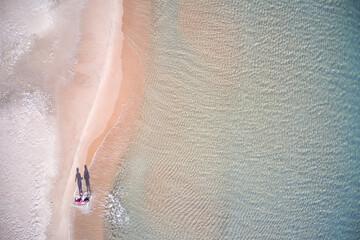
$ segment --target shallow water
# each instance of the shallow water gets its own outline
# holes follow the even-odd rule
[[[48,195],[55,184],[54,180],[57,173],[58,154],[57,150],[56,107],[56,86],[65,82],[71,77],[70,67],[76,62],[74,56],[79,37],[79,13],[81,9],[81,1],[21,1],[0,1],[0,153],[1,157],[0,164],[0,216],[0,239],[47,239],[46,235],[51,218],[52,210]],[[66,39],[63,37],[66,31]]]
[[[0,202],[1,222],[0,235],[2,239],[46,239],[45,233],[47,225],[50,221],[51,211],[50,205],[46,198],[53,184],[52,180],[56,173],[55,160],[55,139],[53,123],[53,119],[48,117],[46,106],[46,99],[38,93],[27,94],[15,104],[11,104],[11,108],[1,109],[0,118],[0,151],[1,155],[0,168]]]
[[[252,3],[232,1],[217,3],[206,1],[199,3],[184,1],[178,3],[157,1],[152,16],[150,43],[152,52],[145,60],[149,67],[146,76],[145,96],[137,131],[131,142],[111,191],[107,211],[107,238],[113,239],[355,239],[360,236],[360,176],[359,148],[360,144],[360,88],[358,63],[360,59],[360,6],[354,2],[340,3],[335,1],[318,3],[300,1],[287,4],[274,1]]]

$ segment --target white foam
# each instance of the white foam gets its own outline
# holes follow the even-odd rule
[[[54,126],[46,105],[47,99],[38,92],[24,94],[21,100],[11,104],[0,112],[0,153],[1,157],[0,166],[0,210],[1,214],[0,223],[0,233],[2,239],[46,239],[46,228],[50,221],[51,211],[51,207],[47,195],[51,189],[56,171]]]
[[[125,193],[122,189],[121,192],[117,192],[115,196],[111,193],[109,193],[107,199],[107,203],[108,203],[106,208],[107,220],[108,221],[115,226],[121,227],[125,224],[129,224],[129,215],[126,210],[126,209],[122,207],[121,202],[122,197],[123,197],[121,193]]]

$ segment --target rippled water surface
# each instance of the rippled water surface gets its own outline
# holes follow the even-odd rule
[[[317,3],[310,1],[300,1],[289,3],[274,1],[256,1],[252,3],[236,1],[178,1],[155,1],[149,41],[152,53],[145,60],[149,66],[145,81],[145,96],[136,134],[133,138],[116,178],[108,205],[107,237],[125,239],[355,239],[360,237],[360,79],[360,5],[354,1],[343,3],[332,1]]]

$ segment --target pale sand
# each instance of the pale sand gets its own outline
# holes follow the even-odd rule
[[[48,230],[48,236],[52,239],[69,239],[69,212],[76,184],[74,182],[76,167],[80,167],[82,173],[86,155],[89,147],[94,140],[105,131],[108,123],[112,118],[113,111],[118,97],[121,81],[121,69],[117,71],[109,70],[112,59],[112,51],[115,46],[117,51],[121,51],[122,39],[116,36],[116,24],[121,24],[115,4],[99,0],[92,0],[87,2],[82,11],[81,40],[78,47],[77,64],[74,69],[75,76],[63,85],[58,87],[57,98],[57,111],[59,131],[59,143],[60,149],[58,153],[59,162],[58,166],[59,174],[51,195],[53,211],[52,221]]]
[[[132,3],[124,2],[124,8],[130,12],[124,15],[123,35],[121,30],[122,2],[113,2],[97,0],[90,0],[83,9],[82,37],[79,46],[78,63],[75,68],[75,77],[59,89],[58,96],[58,120],[60,135],[59,143],[61,147],[59,154],[62,161],[59,164],[59,175],[52,195],[53,215],[53,221],[48,231],[49,239],[68,239],[71,234],[71,239],[101,239],[105,237],[104,226],[104,203],[106,196],[106,191],[110,190],[113,177],[116,172],[117,166],[126,149],[126,144],[114,151],[109,150],[107,157],[98,152],[92,165],[93,156],[101,144],[104,150],[108,146],[107,141],[111,136],[105,137],[117,122],[115,134],[124,139],[129,139],[132,134],[142,97],[143,72],[145,67],[140,56],[147,53],[147,19],[132,19],[131,14]],[[83,175],[83,164],[89,165],[93,197],[89,205],[84,208],[73,207],[73,194],[76,188],[74,180],[77,166]],[[123,106],[128,110],[122,112]]]
[[[131,137],[137,126],[136,121],[141,106],[143,85],[147,66],[145,60],[149,55],[148,43],[149,35],[150,10],[152,6],[150,3],[139,4],[132,1],[123,0],[123,10],[124,8],[122,31],[124,37],[121,55],[121,63],[123,75],[119,98],[117,100],[117,104],[114,110],[114,121],[120,112],[120,117],[113,128],[113,124],[108,124],[107,128],[102,135],[106,135],[111,130],[105,139],[101,136],[93,142],[88,152],[88,157],[97,151],[90,169],[92,195],[90,203],[85,207],[73,207],[70,212],[73,224],[71,224],[72,239],[104,239],[106,234],[104,227],[105,205],[107,196],[112,187],[112,181],[117,171],[118,167],[121,163]],[[117,69],[120,56],[114,53],[112,67]],[[104,139],[99,150],[98,149],[98,143]],[[141,15],[137,11],[144,11]],[[142,15],[141,19],[136,17]]]

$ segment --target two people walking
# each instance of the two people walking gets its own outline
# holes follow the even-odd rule
[[[86,165],[84,165],[84,177],[87,189],[87,194],[88,196],[91,195],[90,184],[90,177],[89,172]],[[75,178],[75,182],[77,182],[79,193],[80,196],[84,195],[83,194],[82,185],[82,181],[83,177],[81,175],[79,171],[79,168],[76,169],[77,172]]]

